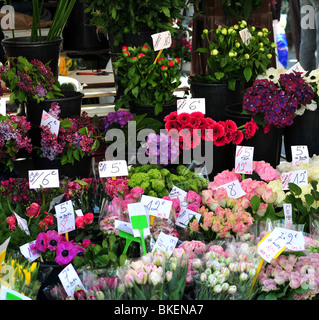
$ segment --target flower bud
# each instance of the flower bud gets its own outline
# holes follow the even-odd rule
[[[204,272],[205,273],[201,273],[200,276],[200,281],[202,282],[206,282],[208,278],[206,273]]]
[[[254,277],[256,274],[256,270],[257,269],[253,268],[249,270],[249,275],[250,277]]]
[[[145,45],[141,47],[141,52],[146,53],[149,51],[149,48]]]
[[[242,272],[239,277],[240,281],[246,281],[248,278],[248,274],[244,272]]]
[[[262,32],[267,33],[268,33],[268,29],[264,27],[262,30]]]
[[[249,54],[245,54],[244,57],[247,61],[250,57],[250,55]]]
[[[257,34],[257,36],[262,37],[263,35],[263,34],[260,30]]]
[[[213,49],[211,52],[211,55],[215,56],[219,54],[217,53],[219,53],[217,49]]]
[[[237,272],[238,270],[238,263],[233,262],[229,264],[228,267],[231,272]]]
[[[264,52],[265,50],[262,46],[261,48],[260,46],[259,51]]]
[[[222,28],[221,32],[223,35],[227,35],[227,29],[226,28]]]
[[[221,270],[221,273],[227,277],[230,275],[230,271],[229,268],[225,267],[224,266]]]
[[[217,283],[217,278],[213,275],[212,274],[208,276],[208,279],[207,279],[210,285],[213,286]]]
[[[193,266],[196,270],[197,269],[201,268],[202,264],[200,259],[194,259],[193,262]]]
[[[134,281],[134,278],[132,274],[126,274],[124,277],[124,283],[127,288],[133,288],[134,284],[133,285]]]
[[[235,285],[231,285],[228,290],[228,293],[231,294],[235,294],[237,290],[237,287]]]
[[[246,270],[246,263],[244,261],[240,261],[238,264],[238,271],[243,272]]]
[[[226,276],[222,274],[221,274],[217,276],[217,281],[221,284],[225,282],[226,280]]]
[[[213,291],[216,293],[220,293],[222,290],[222,286],[219,284],[218,284],[214,286]]]
[[[173,274],[172,271],[167,271],[166,274],[166,278],[167,282],[170,282],[172,278]]]
[[[235,45],[236,48],[239,48],[240,47],[240,43],[238,42],[236,42]]]
[[[228,291],[230,287],[229,283],[225,282],[221,285],[222,287],[222,291]]]
[[[272,54],[267,54],[267,58],[270,59],[272,58]]]
[[[204,271],[207,276],[210,276],[208,275],[212,274],[212,272],[210,268],[208,268]]]
[[[75,297],[73,296],[70,296],[66,297],[66,300],[75,300]]]
[[[149,280],[148,278],[149,284],[151,284],[155,286],[159,283],[163,282],[162,281],[162,278],[160,274],[158,272],[154,271],[149,275]]]
[[[95,292],[95,296],[97,300],[104,300],[105,297],[103,292],[99,290]]]
[[[208,34],[208,29],[204,29],[203,32],[203,34]]]
[[[125,287],[126,286],[122,283],[118,285],[117,290],[119,294],[123,294],[126,290]]]
[[[86,300],[86,294],[84,290],[77,290],[74,294],[75,299],[78,300]]]

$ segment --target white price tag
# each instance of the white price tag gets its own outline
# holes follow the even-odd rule
[[[238,180],[234,180],[234,181],[227,183],[217,188],[217,189],[222,188],[220,189],[225,189],[227,192],[228,197],[231,198],[236,199],[241,197],[245,195],[246,194],[241,187],[241,186]]]
[[[184,208],[186,208],[188,206],[188,202],[185,199],[187,192],[175,186],[174,185],[169,195],[170,198],[173,199],[178,198],[180,201],[180,205],[181,209]]]
[[[48,126],[49,129],[52,134],[56,134],[57,137],[59,133],[60,121],[55,118],[48,113],[44,110],[43,111],[40,126]]]
[[[113,226],[117,229],[133,235],[134,234],[133,230],[132,225],[131,223],[119,220],[115,220],[115,225]]]
[[[302,74],[302,76],[306,74],[308,72],[304,70],[300,63],[301,62],[298,62],[289,69],[284,73],[287,74],[294,72],[292,71],[301,72]]]
[[[168,219],[170,215],[170,213],[172,206],[172,201],[162,199],[154,197],[143,195],[142,194],[141,201],[148,210],[148,211],[150,215],[166,219]]]
[[[86,291],[81,280],[80,279],[72,264],[71,263],[63,269],[58,275],[59,278],[68,296],[73,296],[75,289],[77,285],[81,286]]]
[[[56,168],[56,170],[32,170],[28,171],[29,181],[29,188],[32,189],[37,189],[41,187],[46,188],[58,188],[60,185],[59,176],[59,172]]]
[[[162,32],[151,35],[153,42],[153,47],[154,51],[158,51],[164,49],[170,48],[172,43],[172,39],[170,31],[166,31]]]
[[[252,36],[248,29],[249,28],[245,28],[245,29],[239,31],[240,36],[242,40],[245,45],[248,45],[250,41],[250,39]]]
[[[252,174],[253,170],[253,159],[254,147],[246,146],[236,146],[235,163],[235,173],[246,174]]]
[[[175,248],[179,238],[169,235],[166,234],[161,231],[155,244],[152,251],[153,253],[156,249],[164,252],[169,254],[170,255],[172,254]]]
[[[75,210],[76,217],[77,216],[83,216],[83,213],[81,209],[79,209]]]
[[[98,166],[99,168],[99,172],[100,178],[107,177],[127,176],[128,176],[128,169],[126,160],[120,160],[112,161],[114,160],[110,161],[101,161]]]
[[[144,237],[150,235],[150,229],[149,216],[146,211],[146,209],[143,203],[142,202],[138,202],[136,203],[132,203],[128,204],[128,211],[130,219],[134,216],[145,215],[147,218],[148,226],[144,228],[143,229],[143,233]],[[138,229],[137,230],[134,225],[134,229],[133,226],[134,224],[132,222],[133,233],[134,237],[141,237],[141,235]]]
[[[293,183],[299,186],[304,186],[308,184],[308,174],[307,170],[298,170],[294,171],[288,172],[282,174],[281,176],[282,184],[282,190],[288,190],[289,188],[288,184],[291,183]]]
[[[72,202],[73,201],[69,200],[67,201],[55,206],[55,209],[57,221],[57,225],[58,233],[61,234],[67,233],[71,231],[75,230],[75,214]]]
[[[292,158],[292,165],[295,166],[300,166],[300,163],[305,162],[305,163],[309,163],[309,156],[308,147],[306,146],[291,146]]]
[[[177,102],[177,114],[186,113],[200,112],[204,114],[205,114],[206,110],[205,102],[205,98],[191,98],[189,99],[178,99]]]
[[[289,228],[291,227],[292,223],[292,205],[289,203],[284,203],[283,206],[284,214],[285,216],[284,227],[288,229]]]
[[[263,238],[259,243],[257,249],[258,254],[266,261],[270,263],[272,259],[277,257],[285,248],[286,243],[285,239],[283,239],[281,231],[276,228],[271,232],[271,233]]]
[[[41,252],[36,252],[34,253],[31,249],[31,245],[35,243],[37,241],[34,241],[27,243],[19,247],[21,254],[30,262],[32,262],[41,256]]]
[[[1,115],[6,116],[6,102],[5,100],[0,98],[0,114],[3,114]]]
[[[288,250],[295,251],[301,251],[305,250],[305,241],[302,232],[283,228],[276,227],[275,230],[278,229],[278,232],[280,232],[279,238],[280,236],[285,242],[285,246]]]
[[[13,212],[17,220],[17,223],[20,229],[25,232],[29,237],[30,235],[30,234],[28,226],[27,220],[26,220],[22,218],[17,214],[14,212]]]
[[[181,210],[176,220],[175,224],[183,228],[187,228],[188,225],[191,219],[195,216],[195,217],[199,222],[201,218],[201,214],[185,208],[186,209]]]

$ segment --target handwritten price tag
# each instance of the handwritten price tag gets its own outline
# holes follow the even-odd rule
[[[241,186],[238,180],[233,180],[235,181],[230,182],[219,187],[217,189],[221,188],[226,190],[229,198],[237,199],[245,195],[246,194],[241,187]]]
[[[188,206],[188,202],[185,199],[187,192],[175,186],[174,185],[169,195],[169,197],[172,199],[176,199],[177,197],[180,201],[180,205],[181,209],[184,208],[186,208]]]
[[[276,227],[275,230],[277,229],[278,233],[280,233],[281,234],[277,236],[279,237],[285,241],[285,245],[288,250],[295,251],[300,251],[305,250],[305,241],[302,232],[283,228]]]
[[[118,160],[116,161],[103,161],[99,162],[99,172],[100,178],[105,177],[127,176],[128,176],[128,171],[127,162],[124,160]]]
[[[52,134],[56,134],[56,136],[58,136],[60,124],[60,121],[55,118],[43,110],[40,126],[48,126],[49,129]]]
[[[177,102],[177,114],[184,113],[184,112],[187,113],[200,112],[204,114],[205,114],[206,110],[205,102],[205,98],[191,98],[189,99],[178,99]]]
[[[153,42],[153,47],[154,51],[158,51],[164,49],[166,49],[170,47],[172,43],[172,39],[170,31],[165,31],[163,32],[162,32],[151,35]]]
[[[56,170],[32,170],[28,171],[29,181],[29,188],[32,189],[37,189],[41,187],[46,188],[58,188],[60,185],[59,176],[59,172],[56,168]]]
[[[169,254],[170,255],[172,254],[175,248],[179,238],[169,235],[166,234],[161,231],[155,244],[152,251],[153,252],[156,250],[162,251]]]
[[[288,190],[289,188],[289,183],[293,183],[300,186],[304,186],[308,184],[308,174],[307,170],[296,170],[298,171],[294,171],[283,173],[281,177],[282,183],[282,190]]]
[[[276,228],[271,232],[271,233],[263,238],[258,244],[257,251],[260,256],[266,261],[270,263],[272,259],[277,257],[285,248],[286,242],[282,237],[281,231]]]
[[[71,231],[75,230],[75,214],[72,202],[73,201],[69,200],[67,201],[55,206],[55,210],[56,214],[57,222],[58,233],[61,234],[67,233]]]
[[[170,218],[169,217],[172,206],[172,201],[162,199],[154,197],[143,195],[142,194],[141,201],[148,210],[148,211],[150,215],[166,219]]]
[[[292,158],[292,162],[293,166],[300,166],[300,165],[302,162],[309,163],[309,156],[308,147],[306,146],[291,146]]]
[[[235,163],[235,173],[246,174],[252,174],[253,170],[253,159],[254,147],[242,146],[236,146]]]
[[[84,288],[85,292],[86,290],[83,284],[74,268],[72,264],[71,263],[61,271],[58,275],[59,278],[68,296],[73,296],[76,286],[78,285]]]
[[[285,228],[290,228],[292,224],[292,205],[289,203],[284,203],[283,206],[285,218],[285,223],[284,221],[285,225],[284,223]]]
[[[248,29],[249,28],[246,28],[240,31],[239,32],[240,36],[242,40],[245,45],[248,45],[250,41],[250,39],[252,36]]]
[[[186,209],[181,210],[175,223],[176,225],[186,229],[191,219],[195,216],[195,217],[199,222],[201,218],[201,214],[195,212],[191,210],[184,208]]]
[[[33,252],[31,249],[31,245],[35,243],[37,241],[33,241],[28,243],[27,243],[19,247],[21,254],[30,262],[32,262],[37,259],[37,258],[41,256],[41,252]]]

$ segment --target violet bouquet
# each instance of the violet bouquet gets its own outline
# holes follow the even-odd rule
[[[14,161],[19,151],[25,149],[29,154],[32,150],[31,139],[27,137],[28,130],[30,129],[30,123],[26,121],[25,117],[20,118],[13,115],[8,115],[4,116],[0,114],[0,169],[2,166],[2,171],[12,171],[14,167]]]

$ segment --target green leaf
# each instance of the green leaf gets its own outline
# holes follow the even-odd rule
[[[249,82],[252,76],[252,72],[251,68],[247,67],[244,69],[244,75],[246,82]]]
[[[224,76],[225,74],[222,72],[215,72],[214,74],[217,80],[221,80]]]
[[[261,204],[261,202],[260,198],[256,195],[254,195],[251,199],[251,206],[253,210],[254,211],[256,212],[259,208]]]
[[[307,204],[310,206],[314,203],[314,198],[313,196],[309,194],[305,194],[304,196]]]
[[[297,185],[293,183],[289,183],[288,186],[290,191],[294,193],[294,194],[298,196],[302,194],[302,189]]]

